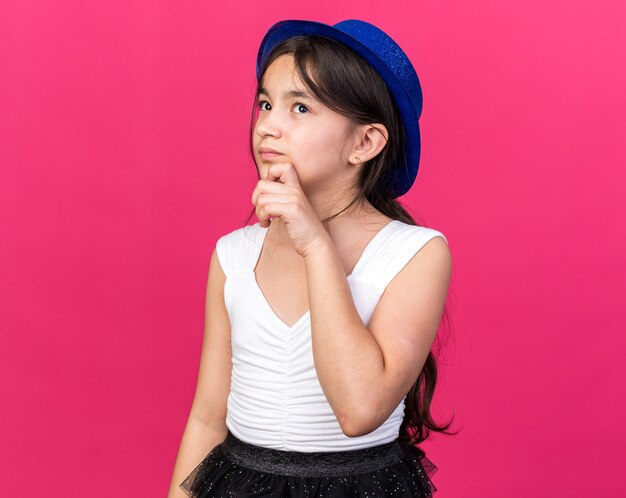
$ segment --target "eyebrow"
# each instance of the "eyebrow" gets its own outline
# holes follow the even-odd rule
[[[297,90],[288,90],[283,93],[283,99],[298,98],[308,100],[313,102],[317,100],[312,96],[309,93]],[[259,91],[259,95],[264,95],[268,97],[270,96],[268,90],[263,86]]]

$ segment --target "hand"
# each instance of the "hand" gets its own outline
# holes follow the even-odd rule
[[[252,195],[252,201],[261,227],[268,227],[272,219],[278,217],[284,222],[295,249],[301,256],[306,257],[313,247],[323,241],[328,239],[328,233],[310,204],[300,185],[295,169],[291,163],[275,163],[269,166],[267,179],[258,181]]]

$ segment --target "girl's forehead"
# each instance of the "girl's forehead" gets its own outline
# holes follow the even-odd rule
[[[273,97],[280,98],[284,100],[295,99],[309,100],[312,102],[316,102],[317,100],[306,88],[286,86],[277,85],[273,94],[266,86],[262,86],[259,90],[259,95],[264,95],[267,97]]]
[[[265,84],[270,82],[274,84],[286,84],[301,83],[301,81],[292,56],[285,54],[287,55],[282,55],[270,63],[265,72],[262,79],[263,83]]]
[[[283,98],[294,97],[307,97],[314,98],[308,87],[300,80],[296,78],[282,78],[278,76],[270,77],[266,79],[264,78],[259,86],[259,93],[269,96],[276,97],[282,96]]]

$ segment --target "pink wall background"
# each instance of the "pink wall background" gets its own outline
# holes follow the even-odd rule
[[[202,337],[204,294],[210,254],[218,237],[241,226],[252,207],[249,199],[256,180],[246,141],[257,47],[268,25],[282,18],[306,18],[331,23],[353,16],[376,23],[399,40],[414,62],[424,89],[422,162],[416,186],[402,200],[420,221],[447,234],[455,261],[450,300],[454,330],[434,407],[441,421],[454,412],[461,433],[454,437],[437,436],[422,445],[440,469],[434,478],[441,497],[626,496],[623,456],[626,437],[624,425],[626,232],[625,213],[626,9],[623,2],[351,1],[295,6],[289,1],[250,2],[52,1],[21,0],[0,6],[0,473],[4,496],[55,497],[165,496],[195,386]]]

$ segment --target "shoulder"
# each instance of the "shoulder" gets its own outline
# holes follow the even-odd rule
[[[439,230],[432,228],[408,224],[403,222],[397,222],[396,229],[395,239],[396,244],[400,243],[400,247],[403,248],[407,257],[412,258],[409,262],[415,259],[428,259],[437,258],[445,260],[450,258],[451,256],[447,237]]]
[[[445,273],[451,258],[447,239],[441,231],[435,229],[409,224],[399,220],[393,220],[387,226],[372,246],[366,262],[368,278],[383,291],[393,281],[409,279],[419,282],[424,271]]]
[[[229,275],[231,272],[247,253],[251,251],[250,248],[254,248],[258,237],[260,226],[258,222],[254,224],[237,228],[224,234],[219,237],[216,243],[214,252],[225,274]]]
[[[434,258],[442,260],[450,259],[450,252],[447,238],[441,231],[431,228],[406,223],[395,219],[389,226],[389,232],[382,242],[382,247],[378,255],[380,262],[379,266],[391,279],[409,264],[415,265],[415,261],[424,261],[428,262]]]
[[[435,283],[443,284],[447,282],[451,273],[452,259],[447,237],[441,231],[431,228],[399,222],[396,231],[396,244],[399,244],[399,261],[400,267],[394,283],[396,287],[402,287],[408,285],[416,285],[428,278],[433,279]]]
[[[225,249],[231,245],[242,241],[243,240],[254,240],[254,237],[260,227],[259,223],[257,223],[237,228],[220,236],[217,241],[218,251],[220,246]]]
[[[442,265],[443,269],[451,263],[451,254],[447,238],[442,231],[432,228],[422,226],[412,225],[400,222],[398,230],[403,236],[410,259],[408,263],[416,267],[416,261],[424,261],[431,264],[437,264]]]
[[[436,229],[427,227],[409,224],[395,219],[396,232],[415,238],[427,240],[437,237],[441,238],[447,247],[448,242],[447,237],[440,231]]]

